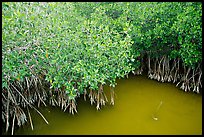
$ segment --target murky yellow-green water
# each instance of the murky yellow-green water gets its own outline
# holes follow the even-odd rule
[[[62,111],[58,108],[48,107],[41,107],[40,110],[49,122],[48,126],[41,117],[35,111],[31,111],[34,126],[34,130],[32,131],[29,123],[20,128],[15,131],[15,134],[50,134],[54,135],[59,134],[87,134],[91,135],[104,134],[117,135],[124,134],[143,134],[147,135],[152,134],[174,134],[202,134],[202,95],[189,92],[184,92],[175,87],[175,85],[170,83],[162,83],[149,79],[145,76],[129,76],[129,78],[116,80],[118,84],[115,89],[116,97],[114,106],[109,105],[103,106],[101,110],[97,111],[95,104],[91,106],[89,100],[84,101],[82,97],[78,99],[77,107],[78,109],[78,114],[72,115]],[[154,120],[152,116],[157,112],[156,116],[159,120]],[[105,86],[105,93],[110,89]],[[157,111],[158,106],[162,101],[162,103]]]

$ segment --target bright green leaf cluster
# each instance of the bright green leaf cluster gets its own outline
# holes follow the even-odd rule
[[[44,75],[46,81],[50,83],[50,88],[65,90],[67,94],[71,99],[75,98],[77,94],[83,94],[85,88],[97,90],[100,84],[108,84],[114,88],[116,84],[116,78],[124,76],[134,69],[132,65],[135,61],[133,54],[132,56],[133,50],[132,46],[133,42],[129,34],[132,26],[126,17],[126,14],[122,14],[116,18],[107,15],[107,9],[102,6],[98,6],[89,14],[90,18],[81,15],[77,6],[73,3],[39,3],[27,2],[25,3],[8,3],[2,4],[5,8],[3,12],[3,37],[3,66],[4,74],[3,79],[7,79],[7,77],[11,77],[13,82],[16,79],[22,79],[26,76],[33,75]]]

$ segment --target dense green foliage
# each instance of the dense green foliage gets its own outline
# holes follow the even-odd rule
[[[24,77],[33,75],[37,76],[41,74],[45,75],[47,81],[51,83],[51,87],[58,88],[66,87],[68,93],[73,93],[67,89],[72,89],[75,91],[73,86],[77,84],[79,88],[80,93],[83,93],[83,89],[87,87],[97,90],[99,84],[104,84],[108,81],[111,86],[115,87],[115,81],[117,77],[123,77],[132,70],[131,63],[134,60],[131,49],[132,42],[127,30],[129,27],[129,22],[122,16],[116,20],[114,20],[105,15],[105,9],[97,8],[95,12],[90,15],[91,19],[85,19],[75,12],[74,7],[69,3],[51,3],[47,4],[29,3],[6,3],[2,5],[5,9],[3,13],[3,40],[3,70],[5,70],[3,80],[12,82],[18,79],[23,80]],[[125,29],[120,31],[113,25],[118,25]],[[5,87],[6,84],[2,86]]]
[[[38,107],[42,102],[45,106],[48,99],[51,105],[58,105],[65,111],[69,107],[71,113],[77,112],[76,107],[76,98],[83,94],[85,98],[88,90],[91,103],[96,101],[98,110],[100,105],[104,105],[107,100],[103,90],[103,85],[109,85],[111,94],[111,104],[114,104],[113,96],[117,78],[122,78],[132,72],[140,75],[146,65],[148,68],[148,73],[149,77],[163,82],[167,81],[177,82],[177,85],[182,84],[181,88],[186,91],[191,90],[198,92],[202,87],[201,83],[202,67],[202,3],[194,2],[189,2],[185,3],[179,2],[147,2],[111,2],[103,3],[99,2],[83,3],[64,3],[24,2],[15,3],[3,2],[2,7],[2,81],[3,94],[2,118],[6,125],[6,130],[8,130],[9,124],[9,117],[17,118],[19,127],[27,121],[26,117],[19,118],[19,110],[21,106],[35,108],[31,106],[38,102]],[[25,115],[22,110],[20,115]]]
[[[201,70],[202,66],[201,61],[202,63],[202,3],[194,2],[185,3],[179,2],[169,3],[171,2],[156,2],[150,3],[139,2],[135,3],[128,3],[128,7],[126,3],[114,3],[112,8],[107,8],[112,10],[106,14],[114,16],[113,14],[107,14],[109,13],[115,13],[117,17],[121,12],[124,13],[125,9],[129,9],[126,16],[133,26],[130,32],[130,35],[134,42],[133,46],[135,50],[140,52],[140,58],[136,58],[141,62],[140,68],[136,74],[140,74],[143,71],[144,63],[147,63],[148,69],[148,74],[150,78],[155,79],[163,82],[168,81],[177,82],[177,86],[182,83],[181,89],[188,91],[192,90],[198,93],[200,88],[202,88],[201,79],[202,72]],[[147,62],[143,60],[148,60]]]

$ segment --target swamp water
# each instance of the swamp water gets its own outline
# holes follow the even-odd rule
[[[30,110],[33,122],[34,130],[32,131],[29,122],[20,128],[16,129],[15,134],[37,134],[46,135],[50,134],[54,135],[59,134],[90,134],[88,135],[107,134],[113,135],[118,134],[134,134],[136,135],[169,134],[173,135],[178,134],[202,134],[202,95],[191,92],[185,92],[176,87],[175,84],[169,83],[161,83],[147,78],[147,76],[134,76],[132,75],[127,78],[117,80],[117,85],[115,89],[116,96],[115,97],[115,106],[109,105],[110,100],[109,87],[104,87],[104,91],[108,98],[109,102],[98,111],[96,109],[96,103],[91,106],[88,96],[86,101],[84,101],[83,96],[77,99],[77,107],[78,113],[74,115],[69,114],[67,111],[63,112],[60,108],[48,107],[43,107],[39,108],[40,111],[45,117],[49,121],[49,125],[47,125],[39,114],[33,110]]]

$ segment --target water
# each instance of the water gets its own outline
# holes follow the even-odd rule
[[[81,135],[79,134],[98,135],[98,134],[111,135],[131,134],[138,135],[160,135],[158,134],[183,135],[202,134],[202,95],[189,92],[184,92],[173,85],[175,84],[167,83],[162,83],[149,79],[145,76],[129,76],[129,78],[119,79],[117,81],[117,85],[115,89],[116,96],[114,106],[108,104],[104,106],[98,111],[96,109],[96,104],[91,106],[89,100],[85,101],[83,100],[83,96],[79,98],[77,104],[78,114],[74,115],[61,111],[60,108],[48,107],[42,107],[39,109],[49,122],[48,126],[41,117],[34,111],[30,111],[33,121],[34,129],[32,132],[29,122],[21,128],[15,130],[15,134],[53,135],[60,134],[60,135],[67,134],[74,134]],[[110,96],[108,93],[109,87],[105,87],[104,90],[110,102]]]

